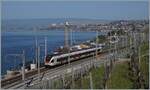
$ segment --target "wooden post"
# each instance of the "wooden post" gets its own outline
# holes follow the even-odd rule
[[[93,89],[93,82],[92,77],[92,73],[90,71],[90,88]]]
[[[63,83],[63,88],[65,88],[65,81],[64,74],[62,75]]]
[[[72,89],[74,89],[75,87],[74,79],[75,81],[74,76],[74,71],[72,66]]]

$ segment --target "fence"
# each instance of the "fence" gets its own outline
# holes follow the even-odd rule
[[[128,47],[122,50],[116,50],[116,52],[112,52],[113,54],[109,53],[106,57],[100,58],[100,60],[96,60],[95,58],[91,59],[91,61],[85,64],[80,64],[79,67],[73,67],[66,69],[62,71],[63,73],[55,75],[56,76],[50,77],[44,77],[43,80],[37,83],[35,83],[25,88],[28,89],[58,89],[77,88],[75,84],[76,83],[75,81],[79,79],[80,79],[80,86],[82,86],[83,82],[82,80],[83,76],[87,75],[88,72],[93,68],[95,68],[100,67],[100,66],[105,64],[106,63],[110,63],[110,65],[112,65],[112,61],[115,60],[117,60],[119,58],[124,58],[129,56],[130,58],[130,52],[131,47]],[[87,78],[88,80],[87,79],[88,87],[86,88],[93,88],[93,82],[91,72]],[[121,45],[123,46],[125,45],[129,45],[130,40],[129,42],[128,36],[127,39],[123,41]],[[136,42],[137,43],[138,40],[135,40],[135,39],[140,39],[136,37],[134,37],[134,40],[135,41],[131,41],[134,42],[134,44],[134,46]],[[108,72],[108,68],[106,71],[107,66],[105,69],[105,72]],[[116,46],[120,46],[119,44]],[[143,38],[142,41],[143,43]],[[104,75],[107,76],[109,75]],[[106,87],[102,87],[105,88],[106,88]],[[105,84],[103,85],[105,86]]]

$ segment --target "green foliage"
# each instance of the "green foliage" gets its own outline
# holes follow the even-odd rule
[[[117,30],[112,30],[114,31],[108,32],[108,36],[111,36],[115,34]]]
[[[107,83],[107,88],[116,89],[130,89],[135,88],[134,86],[136,82],[135,81],[137,78],[137,76],[131,75],[130,77],[129,73],[132,71],[129,70],[129,66],[127,62],[122,63],[118,64],[115,65],[111,74],[110,78]],[[101,68],[93,69],[91,70],[93,82],[93,88],[95,89],[99,89],[103,88],[102,83],[103,85],[104,68],[104,66],[99,67]],[[146,83],[146,87],[148,87],[149,83],[149,69],[148,56],[141,58],[142,59],[141,66],[141,70],[144,76],[144,79]],[[90,84],[89,73],[87,75],[83,77],[83,79],[80,79],[76,81],[76,85],[79,86],[75,88],[79,88],[88,89],[90,88]],[[147,43],[143,43],[143,45],[141,47],[141,52],[144,54],[148,53],[149,48],[149,44]],[[82,80],[82,84],[81,85],[81,80]]]
[[[124,35],[126,33],[122,30],[118,30],[117,33],[117,35]]]
[[[149,31],[149,26],[147,26],[149,25],[145,26],[144,31],[144,33],[147,33],[148,35]]]
[[[124,35],[125,33],[125,31],[121,30],[114,30],[110,32],[108,32],[108,36],[116,35],[114,34],[116,33],[118,35]]]
[[[90,81],[89,76],[84,76],[86,77],[82,77],[84,78],[80,80],[82,80],[82,83],[81,86],[82,84],[81,88],[84,89],[89,89],[90,87]]]
[[[148,87],[149,83],[149,56],[145,56],[144,58],[143,56],[140,64],[142,73],[143,73],[145,82],[147,87]]]
[[[101,67],[94,69],[95,68],[91,69],[90,73],[91,72],[92,73],[93,87],[94,89],[98,89],[102,88],[102,82],[104,74],[104,66],[101,66]],[[84,76],[82,77],[84,78],[81,78],[75,81],[75,88],[78,89],[82,89],[80,88],[85,89],[90,89],[90,82],[89,71],[88,74]]]
[[[141,46],[141,55],[144,55],[149,53],[149,43],[147,42],[148,43],[143,43]]]
[[[128,64],[126,63],[123,63],[115,65],[115,67],[114,67],[112,72],[111,75],[110,79],[109,79],[107,84],[108,86],[108,88],[115,89],[131,89],[133,85],[133,81],[132,83],[128,77],[128,72],[129,72],[128,68]]]
[[[101,80],[103,80],[104,72],[104,66],[101,67],[97,69],[93,69],[92,72],[93,86],[94,89],[100,89],[104,86],[102,86],[103,81]]]
[[[147,55],[143,57],[141,57],[141,58],[140,69],[144,76],[145,84],[146,84],[146,88],[150,87],[149,86],[149,54],[148,56],[149,52],[149,43],[143,43],[143,45],[141,47],[141,56],[143,55]]]
[[[98,37],[98,43],[104,43],[106,40],[106,36],[102,35],[101,35],[99,36]]]
[[[107,41],[107,37],[104,35],[99,35],[97,39],[98,43],[103,43]],[[94,42],[92,41],[96,42],[96,38],[93,38],[95,39],[91,41]]]

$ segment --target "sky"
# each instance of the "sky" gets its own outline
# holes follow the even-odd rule
[[[113,20],[138,19],[147,19],[149,18],[148,7],[148,2],[146,1],[3,1],[1,5],[2,5],[1,11],[2,13],[2,19],[21,19],[40,18],[79,18],[98,19]]]

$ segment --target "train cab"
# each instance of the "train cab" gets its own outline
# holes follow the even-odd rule
[[[45,65],[49,65],[50,61],[53,56],[54,55],[50,54],[46,56],[45,61]]]

